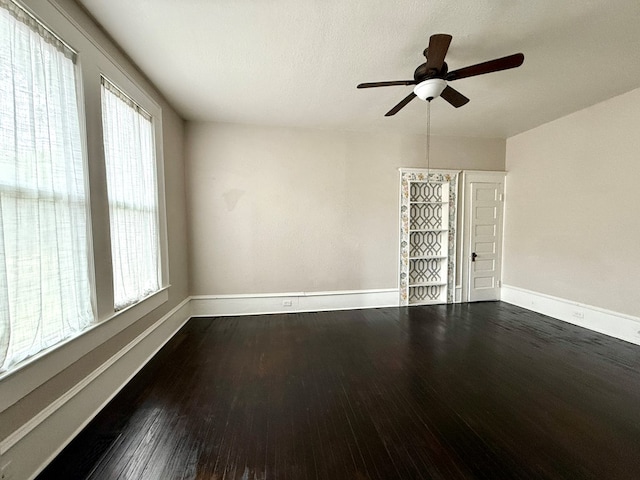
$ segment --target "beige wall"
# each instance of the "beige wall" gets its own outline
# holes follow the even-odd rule
[[[398,216],[398,167],[425,167],[425,137],[252,126],[197,122],[188,122],[186,130],[190,252],[191,293],[195,295],[301,292],[397,288]],[[504,170],[505,140],[433,137],[431,156],[433,168]]]
[[[638,254],[640,233],[640,95],[640,88],[511,138],[507,140],[507,191],[504,254],[504,284],[510,285],[634,316],[640,315],[640,258]]]

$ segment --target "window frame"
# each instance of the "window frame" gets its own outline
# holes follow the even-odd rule
[[[99,300],[98,311],[107,311],[110,318],[144,302],[163,290],[169,287],[168,238],[166,216],[164,165],[162,138],[162,111],[160,106],[152,99],[124,72],[120,69],[106,68],[103,64],[97,79],[98,85],[98,96],[100,101],[99,110],[101,161],[104,174],[103,188],[108,222],[108,212],[109,204],[106,179],[101,101],[101,76],[114,85],[150,115],[153,131],[153,140],[155,152],[156,194],[158,209],[157,220],[158,224],[159,244],[160,289],[136,303],[116,312],[114,307],[112,277],[113,279],[113,269],[111,261],[111,250],[109,244],[109,305],[101,305]],[[107,222],[107,233],[110,239],[110,228]],[[106,291],[101,297],[106,300]],[[100,292],[97,297],[100,299]]]
[[[152,141],[154,145],[153,159],[154,165],[154,172],[156,187],[155,197],[156,203],[156,223],[158,230],[158,259],[157,261],[160,275],[159,279],[159,288],[144,298],[126,307],[115,310],[115,312],[119,312],[137,304],[161,290],[165,284],[164,272],[168,270],[168,265],[163,265],[162,248],[162,236],[167,237],[166,224],[163,232],[161,224],[162,218],[166,218],[166,212],[161,209],[161,198],[164,199],[164,189],[162,188],[162,196],[159,189],[164,186],[164,176],[162,176],[163,184],[160,183],[159,166],[157,158],[157,149],[163,145],[158,145],[156,140],[158,136],[156,121],[156,115],[161,115],[161,110],[155,114],[146,108],[110,77],[102,74],[100,79],[101,85],[103,80],[108,83],[126,97],[149,116],[152,129]],[[106,159],[104,156],[104,150],[105,144],[103,139],[102,145],[103,147],[103,158],[106,169]],[[112,261],[111,271],[113,276],[114,270],[113,263]],[[103,126],[104,115],[102,115],[101,120],[102,128]],[[108,184],[108,180],[105,173],[105,184]],[[107,198],[109,209],[111,205],[109,198]],[[102,86],[101,88],[101,106],[102,104]],[[104,134],[104,127],[101,133]]]
[[[169,300],[169,276],[167,216],[165,190],[162,108],[147,91],[153,91],[153,86],[145,86],[146,79],[137,73],[124,56],[117,60],[101,45],[113,43],[96,25],[88,24],[89,31],[79,24],[67,11],[77,11],[78,7],[67,0],[17,0],[18,4],[78,53],[76,62],[78,106],[85,173],[86,193],[89,209],[87,217],[88,230],[89,277],[95,314],[95,324],[81,332],[17,364],[6,372],[0,373],[0,413],[99,346]],[[159,290],[130,306],[115,312],[113,300],[113,271],[111,263],[109,212],[102,131],[101,75],[113,82],[152,116],[156,168],[161,281]],[[127,71],[134,71],[139,80]]]

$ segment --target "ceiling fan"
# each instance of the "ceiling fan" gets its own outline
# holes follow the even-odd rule
[[[449,82],[460,79],[518,67],[524,62],[524,55],[519,53],[469,66],[449,72],[447,64],[444,60],[452,39],[452,35],[444,34],[435,34],[430,37],[429,44],[423,53],[426,58],[426,63],[422,64],[416,68],[413,80],[386,81],[358,84],[357,88],[367,88],[400,85],[416,85],[413,91],[389,111],[384,116],[393,116],[416,97],[430,101],[439,96],[456,108],[460,107],[469,102],[468,98],[447,84]]]

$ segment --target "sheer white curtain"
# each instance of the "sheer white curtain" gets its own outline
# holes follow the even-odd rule
[[[158,205],[152,120],[149,115],[109,81],[102,78],[102,104],[103,130],[109,204],[112,258],[114,281],[114,308],[118,310],[133,304],[159,289],[160,282]]]
[[[6,370],[13,364],[79,332],[94,321],[89,278],[85,183],[75,73],[75,54],[45,28],[10,1],[0,0],[0,351],[0,371]]]

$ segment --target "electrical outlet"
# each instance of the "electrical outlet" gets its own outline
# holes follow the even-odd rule
[[[13,480],[14,478],[13,473],[12,475],[11,461],[6,462],[8,463],[3,464],[1,468],[0,469],[0,480]]]
[[[291,307],[292,305],[292,300],[288,299],[287,300],[283,300],[282,305],[286,307]]]
[[[580,311],[574,311],[572,314],[573,317],[579,319],[583,319],[584,317],[584,313]]]

